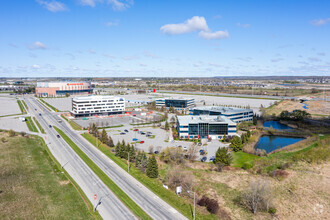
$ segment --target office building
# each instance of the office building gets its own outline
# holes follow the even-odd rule
[[[233,121],[237,123],[239,123],[245,121],[252,121],[253,119],[253,110],[251,109],[235,108],[231,107],[211,106],[204,106],[200,107],[196,107],[190,110],[190,115],[206,115],[215,116],[219,115],[220,116],[224,116]]]
[[[177,129],[179,138],[184,139],[202,139],[206,138],[219,139],[223,138],[224,135],[229,136],[236,135],[236,123],[232,121],[226,117],[222,116],[214,116],[204,115],[202,116],[177,116]]]
[[[71,114],[75,117],[84,117],[96,115],[103,115],[122,114],[125,110],[125,102],[124,98],[111,96],[87,96],[83,97],[76,97],[72,99],[72,109]]]
[[[194,99],[160,99],[156,100],[156,107],[160,108],[163,107],[168,108],[172,107],[176,110],[185,110],[189,108],[191,108],[195,106],[195,102]]]
[[[73,95],[87,95],[92,93],[91,83],[89,82],[37,82],[37,85],[35,90],[35,94],[39,97],[50,97],[65,96],[66,94]]]

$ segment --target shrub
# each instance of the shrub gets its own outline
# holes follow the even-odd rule
[[[237,152],[241,150],[242,150],[243,144],[242,146],[242,141],[240,137],[235,136],[231,141],[230,147],[234,150],[233,151]]]
[[[16,135],[16,134],[11,128],[8,132],[9,137],[12,137]]]
[[[270,208],[269,208],[268,212],[271,214],[276,214],[277,211],[276,208],[272,207]]]
[[[253,166],[253,164],[249,162],[244,162],[242,166],[243,169],[246,170],[251,169]]]
[[[6,141],[5,137],[2,137],[1,140],[2,143],[5,143]]]
[[[286,178],[289,174],[288,172],[284,170],[278,169],[279,170],[274,170],[276,171],[271,172],[271,176],[273,177],[280,178]]]
[[[191,171],[187,171],[180,168],[182,167],[177,166],[175,167],[174,167],[170,170],[167,173],[165,177],[166,182],[170,187],[174,188],[177,186],[182,186],[182,190],[183,194],[185,192],[192,191],[194,184],[195,181],[193,173]]]
[[[154,155],[148,159],[147,167],[146,172],[147,176],[151,178],[157,178],[158,176],[158,166],[157,161]]]
[[[205,206],[210,213],[215,214],[218,212],[219,208],[219,206],[217,200],[208,198],[207,196],[203,195],[203,197],[199,200],[197,204],[201,206]]]

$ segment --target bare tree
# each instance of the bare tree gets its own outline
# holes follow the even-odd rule
[[[271,188],[270,187],[268,183],[263,180],[258,179],[260,180],[252,181],[250,184],[250,186],[244,194],[243,192],[242,201],[241,199],[242,204],[246,206],[247,208],[251,210],[251,212],[255,214],[257,211],[262,210],[266,210],[268,211],[271,204],[272,196]]]
[[[149,146],[149,148],[148,149],[150,154],[153,154],[154,152],[154,147],[153,146]]]
[[[188,160],[193,161],[197,159],[198,155],[198,147],[196,143],[194,143],[188,148],[188,152],[187,150],[186,155],[187,159],[190,159]]]
[[[167,183],[170,187],[174,188],[178,186],[182,186],[183,192],[192,191],[195,181],[193,173],[190,171],[183,170],[180,166],[175,166],[174,168],[169,171],[168,172],[165,178]]]

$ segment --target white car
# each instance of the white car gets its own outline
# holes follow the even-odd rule
[[[188,150],[187,146],[183,146],[183,150],[187,151]]]

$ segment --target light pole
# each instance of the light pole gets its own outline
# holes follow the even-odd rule
[[[129,172],[129,167],[130,163],[129,158],[129,152],[125,152],[128,154],[128,174]]]
[[[195,191],[194,193],[194,205],[193,216],[193,220],[195,220]]]

